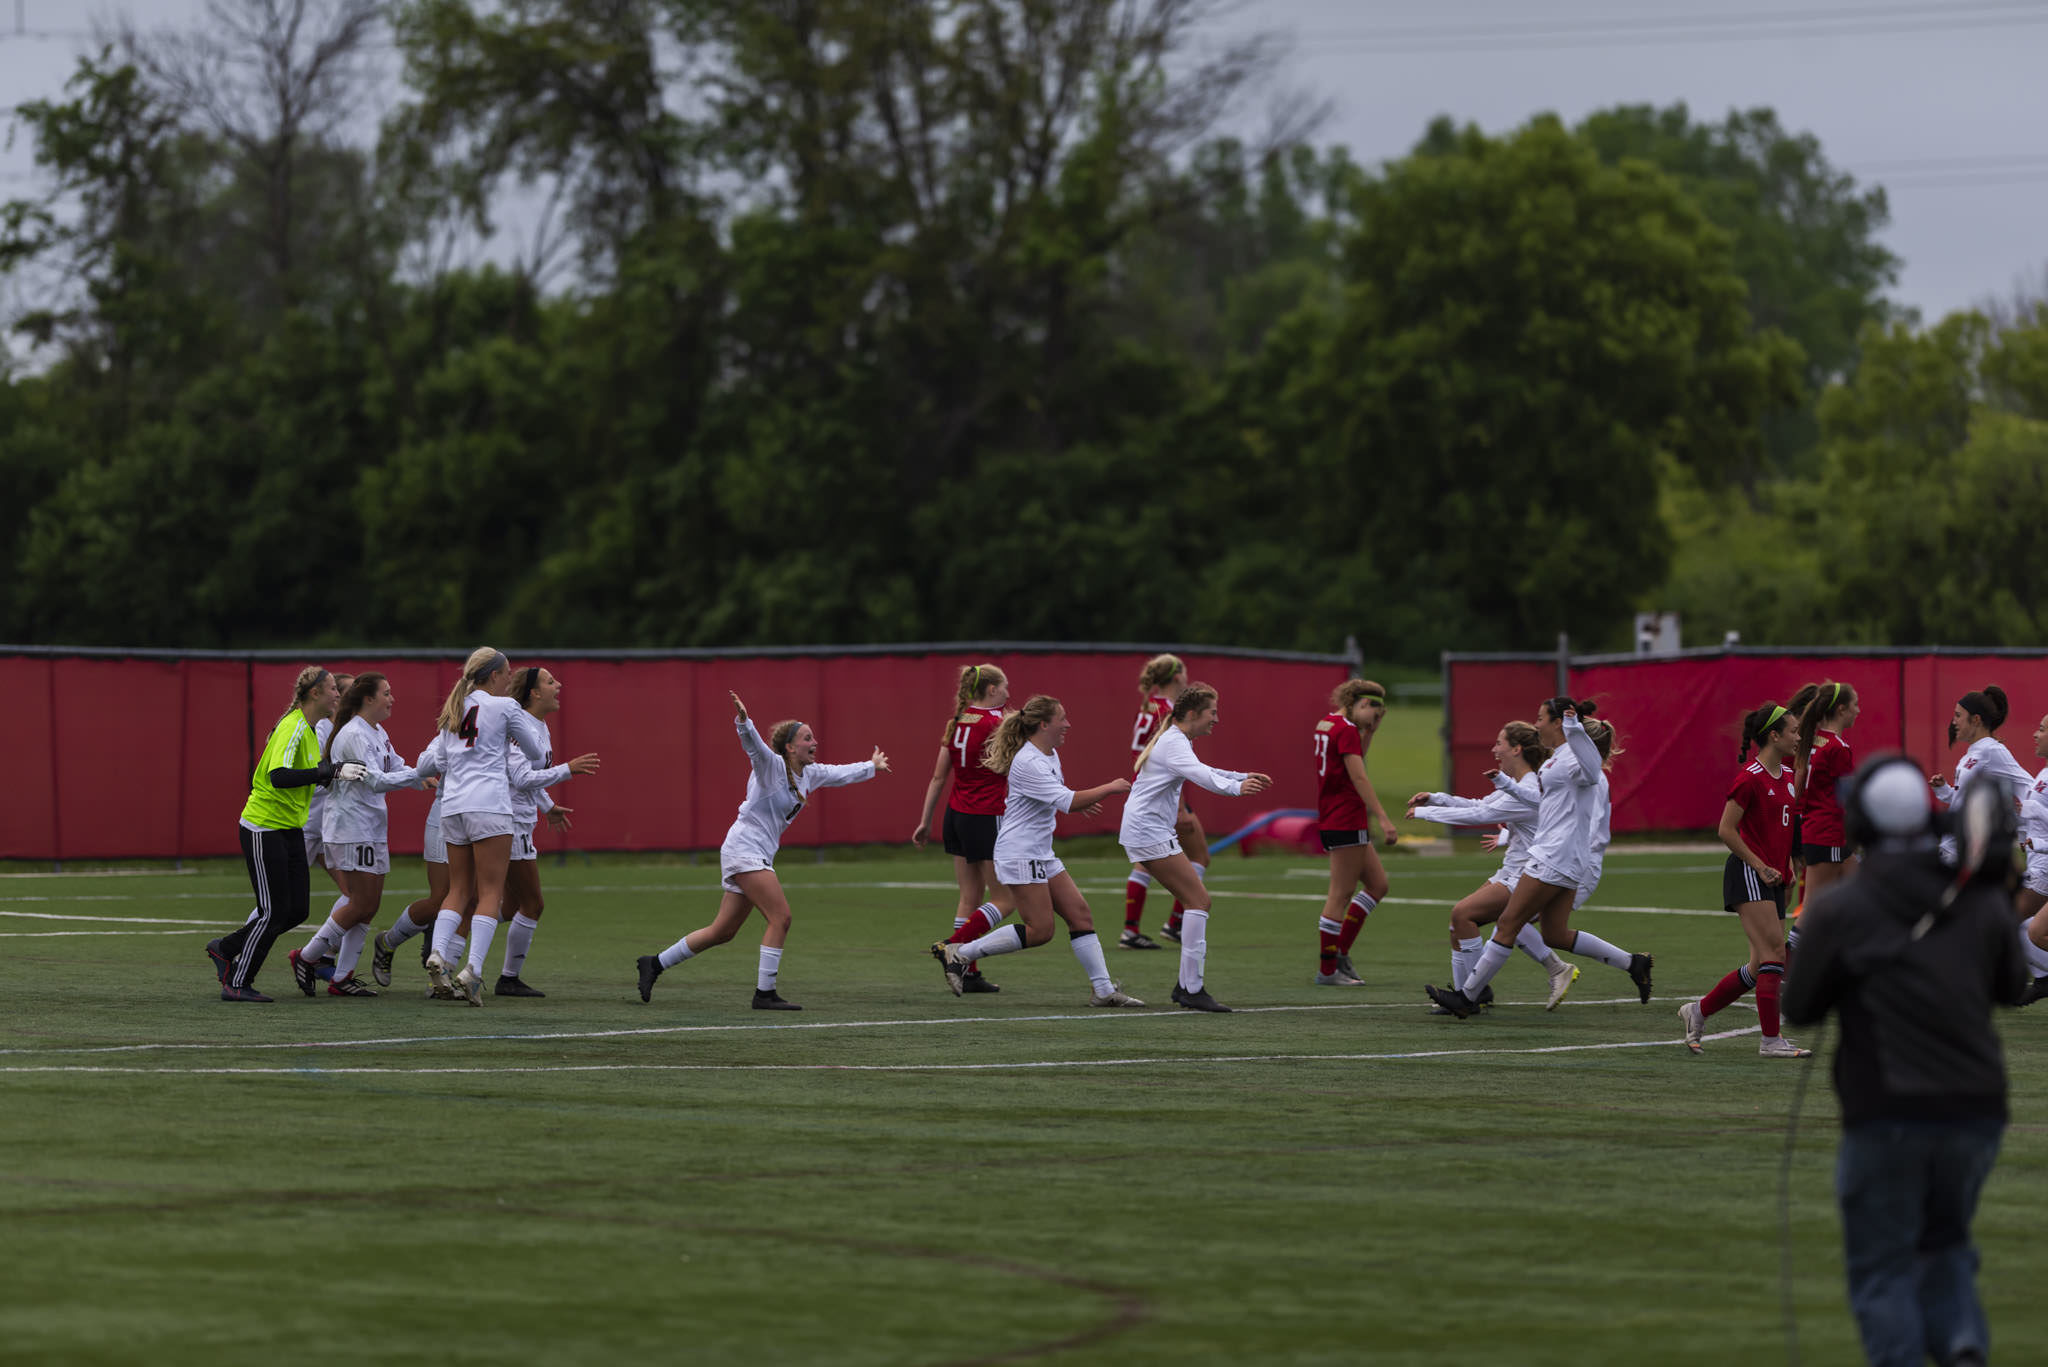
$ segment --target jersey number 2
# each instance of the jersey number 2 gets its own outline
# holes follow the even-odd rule
[[[457,732],[458,737],[465,741],[465,748],[473,748],[478,734],[476,720],[480,709],[478,705],[472,705],[466,711]]]

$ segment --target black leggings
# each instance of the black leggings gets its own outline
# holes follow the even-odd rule
[[[257,914],[247,924],[222,939],[222,952],[231,962],[225,986],[251,987],[273,945],[280,935],[303,924],[308,919],[310,906],[309,872],[302,828],[252,831],[245,826],[239,828],[241,845],[256,900]]]

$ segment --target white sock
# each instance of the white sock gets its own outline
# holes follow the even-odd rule
[[[509,928],[504,961],[501,971],[504,977],[518,977],[531,947],[538,922],[518,912],[513,918]]]
[[[1127,875],[1127,882],[1134,882],[1145,888],[1152,887],[1153,879],[1149,872],[1140,868],[1133,867]]]
[[[2037,946],[2031,941],[2026,924],[2022,924],[2019,929],[2020,943],[2032,976],[2048,976],[2048,951]]]
[[[1019,951],[1025,948],[1025,932],[1022,924],[1000,926],[978,939],[957,948],[957,956],[964,961],[970,962],[985,958]]]
[[[1459,941],[1451,954],[1453,968],[1452,983],[1462,985],[1470,975],[1479,958],[1484,942],[1481,936],[1473,936]]]
[[[339,914],[343,909],[349,905],[349,897],[344,894],[336,897],[330,908],[329,919],[331,920]]]
[[[783,951],[779,948],[772,948],[764,945],[760,947],[757,971],[757,990],[764,992],[775,990]]]
[[[1185,993],[1201,992],[1205,979],[1206,943],[1206,928],[1209,912],[1187,909],[1183,912],[1181,950],[1177,983]]]
[[[300,950],[301,961],[311,963],[338,952],[346,932],[330,916]]]
[[[1097,996],[1105,996],[1114,990],[1114,984],[1107,970],[1105,958],[1098,934],[1092,931],[1070,937],[1070,942],[1073,953],[1083,968]]]
[[[1595,958],[1605,964],[1625,971],[1629,967],[1632,957],[1630,953],[1586,932],[1576,932],[1575,940],[1569,951],[1577,955]]]
[[[458,966],[464,961],[466,947],[468,942],[468,938],[458,933],[450,940],[450,952],[444,961],[451,966]]]
[[[407,940],[427,929],[413,922],[409,915],[401,914],[390,929],[381,933],[379,940],[388,949],[395,950]]]
[[[1206,870],[1207,866],[1199,863],[1191,863],[1191,866],[1194,871],[1198,881],[1205,881]]]
[[[660,952],[657,958],[664,969],[672,968],[684,961],[695,956],[695,952],[688,946],[687,939],[683,939]]]
[[[1555,958],[1555,953],[1544,940],[1538,925],[1531,923],[1523,927],[1516,938],[1516,946],[1538,963],[1548,967]]]
[[[347,978],[353,973],[368,939],[370,928],[366,923],[349,928],[343,935],[336,957],[334,976],[337,981]]]
[[[461,911],[445,907],[437,911],[433,927],[432,952],[440,957],[446,965],[455,962],[456,951],[454,946],[460,927]]]
[[[1488,939],[1480,951],[1478,958],[1461,989],[1468,999],[1476,1000],[1513,953],[1513,946],[1500,943],[1497,939]]]
[[[472,918],[471,936],[467,958],[467,966],[475,977],[482,978],[486,957],[498,926],[496,918],[486,918],[479,915]]]

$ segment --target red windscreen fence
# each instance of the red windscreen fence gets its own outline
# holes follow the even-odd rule
[[[1070,783],[1079,789],[1128,773],[1142,647],[909,647],[897,652],[617,656],[559,653],[516,656],[515,664],[541,664],[563,681],[562,709],[549,719],[557,761],[594,750],[602,770],[552,790],[572,812],[573,830],[543,843],[582,850],[701,850],[719,845],[744,792],[749,769],[733,730],[728,690],[738,692],[764,731],[778,718],[796,717],[815,727],[826,762],[864,761],[879,744],[894,768],[871,784],[819,793],[787,833],[790,846],[906,841],[915,826],[963,664],[995,662],[1009,674],[1014,703],[1041,692],[1061,697],[1076,723],[1061,753]],[[0,687],[10,699],[11,780],[0,792],[0,859],[232,856],[257,746],[286,709],[301,661],[266,657],[26,652],[0,647]],[[1222,722],[1200,752],[1219,767],[1271,772],[1277,783],[1257,808],[1315,805],[1310,737],[1332,688],[1351,672],[1339,657],[1179,649],[1192,677],[1220,689]],[[335,671],[379,670],[390,677],[397,708],[385,728],[408,761],[431,739],[439,704],[459,673],[462,658],[364,655],[318,659]],[[406,791],[389,795],[393,854],[419,853],[428,795]],[[1211,830],[1233,829],[1254,806],[1190,791],[1191,800]],[[1121,807],[1095,819],[1062,819],[1064,833],[1114,831]]]
[[[1765,701],[1785,702],[1802,684],[1827,680],[1852,684],[1859,696],[1860,716],[1845,737],[1859,756],[1901,749],[1929,772],[1952,770],[1955,756],[1945,737],[1953,705],[1964,693],[1994,682],[2008,693],[2012,715],[1998,736],[2030,772],[2040,767],[2031,743],[2035,725],[2048,710],[2048,657],[2036,652],[1898,651],[1781,651],[1741,649],[1662,657],[1585,657],[1569,661],[1570,694],[1594,700],[1618,729],[1622,753],[1611,766],[1615,831],[1712,830],[1739,765],[1741,716]],[[1511,658],[1446,656],[1447,736],[1451,781],[1456,791],[1483,795],[1492,741],[1504,721],[1533,720],[1536,703],[1556,692],[1557,656]]]

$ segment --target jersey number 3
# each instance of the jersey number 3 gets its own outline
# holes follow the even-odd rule
[[[478,734],[476,720],[480,709],[478,705],[472,705],[466,710],[457,732],[458,737],[465,741],[465,748],[473,748]]]

